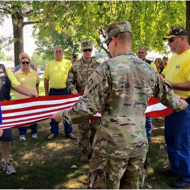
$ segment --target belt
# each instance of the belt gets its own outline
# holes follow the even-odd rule
[[[66,88],[59,89],[51,88],[49,89],[52,90],[59,91],[66,90]]]

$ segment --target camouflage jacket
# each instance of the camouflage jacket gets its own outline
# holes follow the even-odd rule
[[[88,83],[86,86],[84,94],[73,107],[68,110],[63,111],[61,114],[64,120],[66,120],[70,123],[78,123],[86,117],[87,118],[95,114],[99,110],[101,110],[101,123],[96,133],[94,140],[94,152],[98,154],[102,153],[112,157],[125,158],[133,157],[141,155],[147,152],[148,148],[145,127],[145,110],[146,110],[149,98],[153,95],[158,98],[161,103],[170,108],[176,111],[181,111],[183,108],[183,103],[176,94],[175,95],[170,85],[162,81],[158,73],[149,65],[141,60],[132,52],[122,52],[115,57],[105,61],[95,70],[89,79]]]
[[[66,85],[68,90],[70,94],[73,94],[74,92],[78,92],[78,94],[83,94],[84,92],[85,86],[87,83],[89,78],[93,72],[100,64],[100,63],[96,61],[91,61],[90,63],[86,63],[82,60],[84,59],[79,59],[81,60],[76,61],[72,66],[69,71],[67,78]]]

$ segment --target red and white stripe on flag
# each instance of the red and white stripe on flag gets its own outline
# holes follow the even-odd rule
[[[174,112],[173,111],[173,110],[169,108],[168,108],[161,103],[160,103],[158,99],[153,96],[149,99],[147,110],[146,108],[145,112],[145,116],[148,117],[161,117],[169,115]]]
[[[55,113],[62,110],[67,109],[74,105],[77,101],[82,95],[62,95],[60,96],[42,96],[23,99],[18,100],[4,101],[0,102],[1,103],[1,107],[0,112],[1,110],[2,123],[0,126],[3,129],[16,127],[27,126],[32,124],[49,118]],[[148,104],[145,114],[148,117],[160,117],[168,115],[174,112],[170,109],[161,104],[155,97],[151,97]],[[100,119],[101,115],[99,111],[97,114],[92,117],[92,119]]]
[[[16,127],[27,126],[34,123],[50,118],[53,114],[59,111],[70,108],[71,106],[75,104],[80,97],[82,95],[66,95],[62,96],[42,96],[23,99],[7,101],[2,101],[1,103],[1,107],[2,125],[0,125],[0,128],[11,128]]]

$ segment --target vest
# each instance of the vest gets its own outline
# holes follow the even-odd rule
[[[153,62],[147,59],[145,59],[145,62],[149,64],[149,65]]]
[[[3,64],[0,64],[0,101],[6,100],[10,100],[10,96],[11,82],[8,77],[6,72],[5,67]]]

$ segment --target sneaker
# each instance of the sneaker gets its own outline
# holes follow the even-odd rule
[[[9,163],[6,164],[4,169],[6,169],[3,171],[6,171],[6,174],[11,175],[16,173],[16,171],[14,167]]]
[[[33,134],[32,133],[32,138],[37,139],[38,138],[37,133]]]
[[[26,140],[25,135],[20,135],[19,139],[22,140]]]

